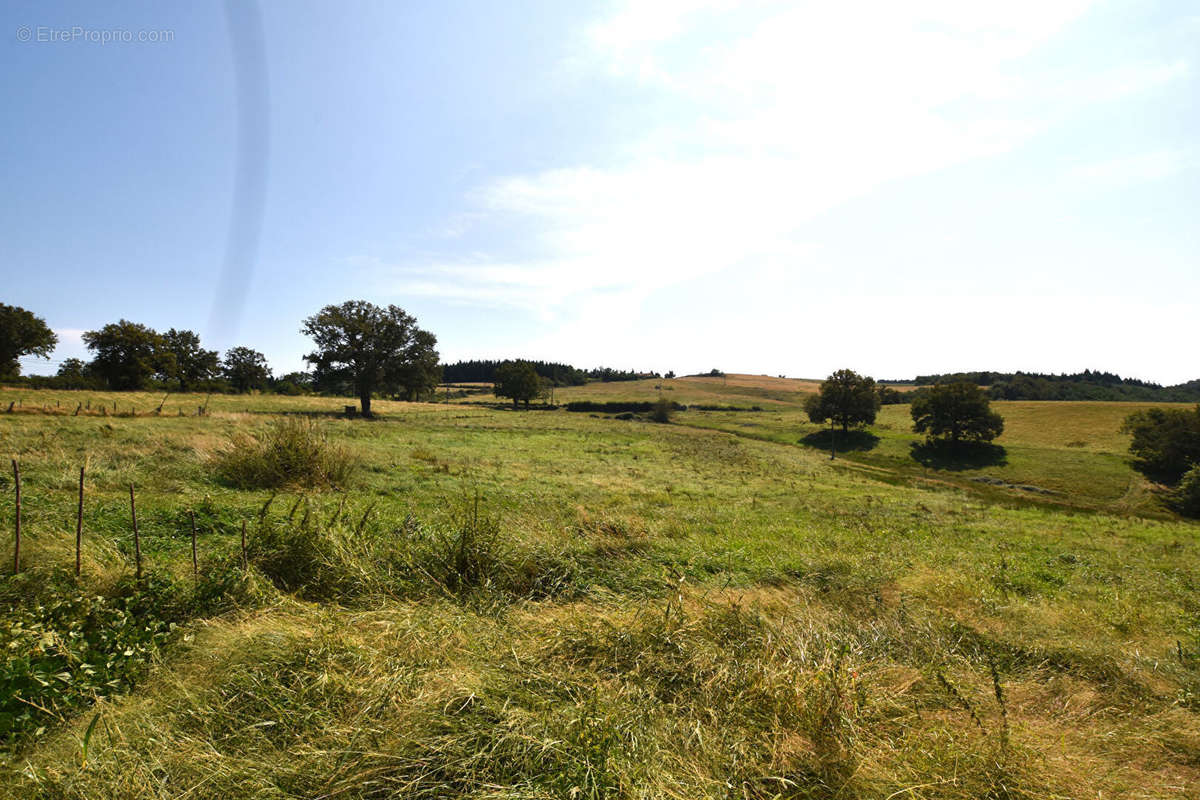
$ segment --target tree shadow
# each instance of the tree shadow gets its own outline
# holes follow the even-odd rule
[[[866,430],[857,430],[843,431],[839,429],[832,433],[834,446],[837,452],[868,451],[876,447],[881,438]],[[800,443],[806,446],[826,451],[830,450],[831,430],[823,429],[800,438]]]
[[[910,446],[913,459],[927,468],[939,470],[956,471],[978,469],[993,466],[1004,466],[1007,462],[1007,453],[1003,446],[989,443],[961,442],[955,445],[944,441],[915,442]]]

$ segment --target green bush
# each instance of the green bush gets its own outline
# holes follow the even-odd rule
[[[1124,421],[1121,431],[1131,435],[1130,453],[1134,456],[1136,467],[1153,478],[1170,483],[1180,479],[1191,466],[1200,462],[1200,404],[1190,410],[1163,408],[1151,408],[1133,413]]]
[[[129,690],[146,674],[158,649],[173,639],[179,624],[193,618],[220,612],[236,604],[240,572],[222,563],[197,584],[152,574],[140,582],[124,579],[103,595],[51,576],[42,576],[42,585],[23,602],[8,600],[0,610],[0,745],[0,753],[32,736],[38,736],[55,720],[89,707],[95,699]]]
[[[1175,501],[1180,512],[1188,516],[1200,517],[1200,464],[1196,464],[1184,474],[1175,492]]]
[[[651,417],[655,422],[664,423],[670,423],[674,410],[674,404],[669,400],[660,397],[653,405],[651,411]]]
[[[228,447],[215,457],[215,469],[221,478],[235,487],[248,489],[293,487],[310,488],[338,488],[346,485],[355,467],[355,460],[347,449],[331,442],[321,426],[307,418],[285,418],[273,423],[263,433],[253,436],[242,435],[234,438]]]

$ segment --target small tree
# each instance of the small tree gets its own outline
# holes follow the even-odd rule
[[[1193,410],[1152,408],[1134,413],[1127,417],[1122,426],[1122,432],[1131,434],[1130,452],[1135,458],[1137,468],[1153,477],[1170,482],[1178,481],[1192,465],[1200,464],[1200,403]]]
[[[67,358],[61,362],[56,374],[56,377],[77,380],[81,380],[90,377],[91,372],[88,364],[81,359],[77,358]]]
[[[220,361],[217,351],[202,349],[198,335],[190,330],[177,330],[173,328],[163,334],[165,348],[174,356],[174,368],[173,373],[164,377],[177,380],[181,391],[187,391],[190,386],[213,378],[220,372]]]
[[[515,407],[522,401],[527,408],[531,400],[538,396],[541,389],[541,379],[538,375],[533,365],[526,361],[505,361],[496,368],[493,390],[496,397],[512,398]]]
[[[841,426],[843,431],[848,431],[851,426],[859,426],[874,423],[880,403],[874,380],[844,368],[833,373],[822,383],[817,394],[809,396],[805,402],[805,409],[811,422],[820,424],[832,420]]]
[[[33,355],[48,359],[56,346],[58,338],[42,319],[25,309],[0,303],[0,378],[15,377],[20,374],[19,357]]]
[[[914,424],[914,431],[926,434],[929,440],[940,439],[954,445],[963,441],[976,442],[989,442],[1003,432],[1003,418],[991,410],[987,394],[977,385],[967,382],[957,382],[937,385],[913,398],[911,413]]]
[[[272,390],[278,394],[294,396],[311,393],[313,386],[313,377],[311,373],[303,372],[291,372],[273,379],[271,386]]]
[[[75,389],[94,389],[101,388],[102,384],[98,377],[94,375],[89,365],[80,358],[68,358],[61,362],[57,371],[55,384],[58,388]]]
[[[348,301],[340,305],[330,305],[303,321],[302,332],[314,339],[317,349],[304,359],[313,364],[318,385],[328,386],[346,383],[352,386],[360,400],[362,416],[371,417],[371,398],[375,391],[388,388],[389,374],[395,375],[407,361],[409,348],[413,345],[418,328],[414,317],[395,305],[382,308],[365,301]]]
[[[155,374],[170,374],[174,369],[174,357],[166,347],[164,337],[151,328],[122,319],[117,323],[111,323],[96,331],[83,332],[82,339],[94,356],[90,366],[93,373],[101,377],[112,390],[142,389]]]
[[[223,371],[226,378],[237,392],[247,392],[253,389],[265,389],[271,379],[271,370],[268,365],[265,355],[260,352],[247,347],[235,347],[227,350],[223,362]]]

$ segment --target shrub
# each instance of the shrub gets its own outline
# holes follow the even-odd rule
[[[323,429],[310,419],[284,418],[270,425],[266,431],[255,436],[238,435],[215,459],[216,471],[221,478],[236,487],[249,489],[262,488],[302,487],[307,488],[343,487],[353,472],[355,461],[347,449],[331,442]]]
[[[1200,464],[1197,464],[1184,474],[1175,493],[1175,502],[1180,512],[1186,515],[1194,517],[1200,517]]]
[[[664,423],[670,423],[674,410],[674,404],[670,401],[664,398],[659,398],[653,405],[651,411],[651,417],[655,422]]]

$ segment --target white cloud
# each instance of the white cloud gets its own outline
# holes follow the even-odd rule
[[[990,4],[943,0],[910,2],[805,3],[633,1],[586,29],[594,70],[658,93],[671,105],[673,122],[613,144],[619,159],[497,178],[472,193],[473,213],[497,227],[531,232],[520,257],[501,252],[392,271],[393,288],[465,302],[534,309],[553,325],[542,344],[592,351],[602,330],[611,353],[613,331],[647,324],[642,305],[654,292],[722,271],[758,275],[819,271],[815,245],[802,232],[806,222],[848,200],[870,194],[883,185],[1013,150],[1086,105],[1128,96],[1188,75],[1187,63],[1104,63],[1102,68],[1030,65],[1030,58],[1090,10],[1093,0],[1017,0]],[[1176,164],[1161,153],[1125,164],[1080,168],[1084,176],[1159,174]]]

